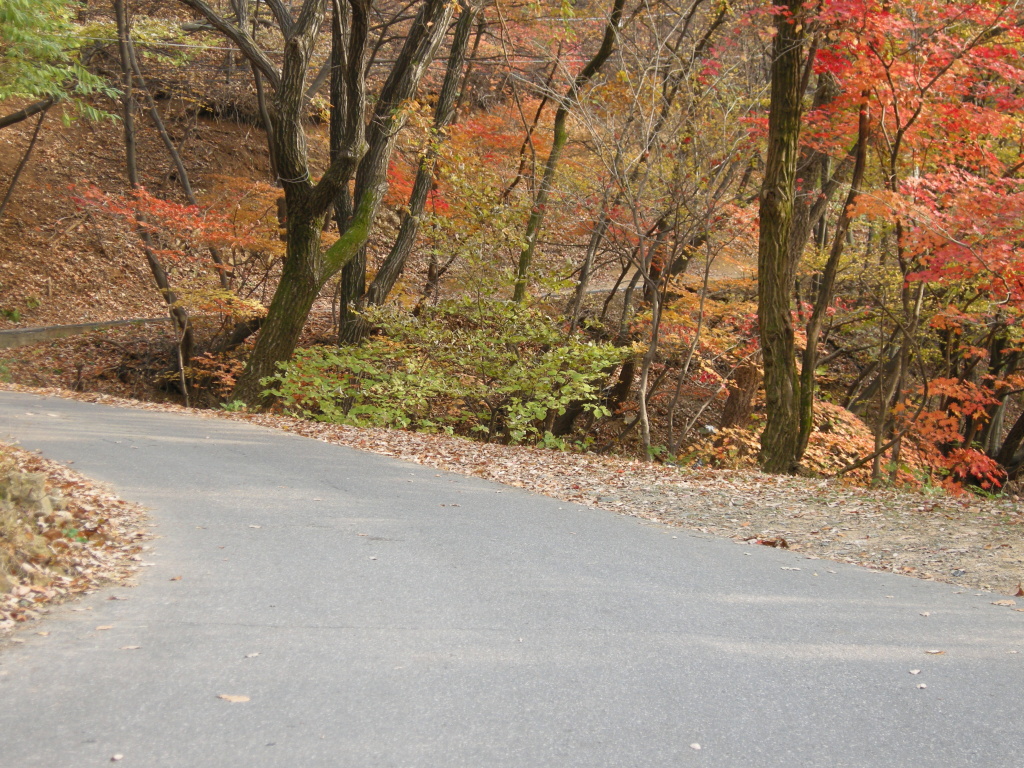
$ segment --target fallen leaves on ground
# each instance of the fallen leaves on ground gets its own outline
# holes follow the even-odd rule
[[[19,573],[8,576],[15,582],[8,591],[0,593],[0,638],[7,636],[18,626],[43,616],[52,605],[76,596],[90,593],[104,585],[125,583],[139,567],[136,560],[148,535],[144,530],[145,514],[140,506],[123,501],[101,485],[57,463],[12,446],[2,445],[3,452],[21,471],[45,474],[48,492],[58,492],[68,502],[59,526],[43,515],[30,523],[24,522],[49,541],[46,562],[29,560],[19,564]]]

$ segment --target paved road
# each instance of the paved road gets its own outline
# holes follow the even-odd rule
[[[23,632],[25,643],[0,652],[0,764],[4,768],[101,766],[120,753],[120,765],[168,768],[296,767],[561,768],[714,766],[1016,768],[1024,764],[1024,614],[991,605],[992,595],[955,594],[954,588],[696,536],[492,484],[242,424],[0,393],[0,437],[10,435],[150,506],[159,536],[139,587],[96,594],[45,619],[46,638]],[[228,703],[219,694],[248,695],[248,703]]]

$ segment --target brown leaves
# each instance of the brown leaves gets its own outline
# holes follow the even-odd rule
[[[46,476],[46,492],[51,495],[59,494],[64,500],[49,512],[44,509],[30,516],[31,526],[26,528],[27,534],[38,536],[30,548],[9,550],[4,543],[11,540],[0,535],[0,634],[10,630],[18,624],[38,618],[48,604],[60,602],[92,589],[102,583],[124,581],[138,566],[129,560],[137,553],[146,534],[142,530],[144,516],[140,507],[122,501],[97,484],[56,463],[8,446],[0,446],[0,450],[22,471]],[[13,562],[15,570],[5,570]]]

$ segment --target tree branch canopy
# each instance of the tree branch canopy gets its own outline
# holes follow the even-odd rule
[[[273,63],[264,53],[248,33],[220,15],[203,0],[178,0],[183,4],[205,17],[215,28],[234,42],[250,62],[252,62],[267,79],[275,92],[281,85],[281,75]]]

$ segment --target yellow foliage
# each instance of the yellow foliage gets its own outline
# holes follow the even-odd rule
[[[183,306],[191,312],[225,315],[235,320],[244,320],[266,316],[267,308],[262,304],[254,299],[241,297],[229,290],[212,288],[199,288],[197,289],[179,289],[177,305]]]

